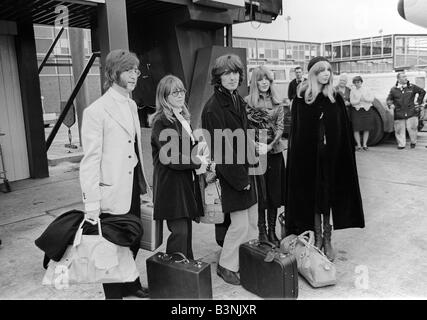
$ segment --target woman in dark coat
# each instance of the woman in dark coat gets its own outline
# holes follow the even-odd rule
[[[239,136],[240,142],[232,142],[236,140],[226,134],[222,140],[223,149],[215,152],[215,147],[219,145],[219,141],[212,141],[211,146],[211,154],[214,158],[215,168],[221,187],[221,199],[223,212],[230,214],[231,223],[226,233],[218,265],[217,274],[230,284],[239,285],[240,281],[238,274],[239,266],[239,246],[246,241],[257,238],[257,198],[254,177],[250,174],[247,148],[243,148],[245,154],[239,154],[239,146],[247,146],[247,119],[245,103],[236,90],[243,80],[243,65],[238,56],[230,54],[219,57],[215,62],[212,72],[212,83],[214,87],[214,92],[204,107],[202,114],[202,127],[208,131],[212,140],[214,140],[216,130],[223,132],[228,129]],[[227,154],[233,155],[233,160],[227,163]],[[244,155],[244,162],[236,161]],[[220,155],[217,160],[217,153]]]
[[[292,107],[292,121],[288,149],[287,163],[286,213],[285,217],[286,233],[300,233],[307,230],[314,230],[316,246],[324,249],[325,253],[330,260],[334,259],[335,254],[331,244],[331,237],[330,212],[332,212],[334,229],[340,229],[356,227],[364,228],[364,218],[354,151],[354,143],[351,124],[346,114],[344,101],[340,95],[334,92],[332,85],[332,72],[330,63],[323,57],[312,58],[308,66],[308,79],[301,87]],[[321,213],[323,217],[323,240],[321,226]]]
[[[286,147],[284,143],[281,139],[284,127],[284,110],[283,105],[278,98],[275,91],[272,72],[263,65],[253,70],[251,79],[249,95],[246,97],[249,126],[256,130],[265,129],[267,132],[267,165],[266,172],[262,175],[257,175],[258,203],[258,219],[259,241],[269,241],[279,246],[279,240],[276,235],[275,230],[277,214],[277,209],[284,204],[285,186],[285,164],[283,156],[283,152]],[[267,234],[265,212],[267,210],[268,233]]]
[[[159,82],[156,94],[156,113],[153,118],[151,141],[153,162],[153,188],[154,220],[165,220],[171,233],[167,241],[166,253],[182,252],[188,259],[193,259],[192,244],[192,220],[197,220],[203,213],[200,191],[196,169],[201,170],[201,161],[195,161],[191,156],[191,150],[197,147],[189,122],[189,113],[185,105],[185,90],[181,80],[174,76],[168,75]]]

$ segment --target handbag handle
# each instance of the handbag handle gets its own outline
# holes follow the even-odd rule
[[[311,243],[309,242],[303,237],[299,237],[308,232],[312,233],[310,235],[310,236],[314,233],[311,231],[307,231],[305,232],[299,236],[298,235],[298,240],[302,242],[305,246],[306,247],[311,247],[313,248],[323,256],[327,259],[326,255],[318,248]],[[329,262],[329,259],[328,260]]]
[[[88,220],[85,220],[84,217],[78,228],[75,235],[73,243],[73,247],[75,247],[79,245],[81,241],[81,238],[83,234],[83,227],[84,223]],[[100,219],[99,218],[97,223],[98,227],[98,235],[99,237],[103,237],[102,232]]]
[[[298,236],[298,239],[303,239],[309,243],[309,244],[313,245],[314,243],[314,232],[310,230],[306,231],[302,233]],[[309,241],[305,240],[308,235],[308,240]]]

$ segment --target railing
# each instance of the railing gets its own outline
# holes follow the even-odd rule
[[[56,45],[56,44],[60,38],[64,30],[64,27],[62,27],[50,47],[38,69],[38,71],[39,75],[45,65],[51,54],[53,50]]]
[[[89,60],[81,74],[65,106],[53,128],[48,137],[46,143],[46,148],[48,151],[60,127],[72,104],[80,89],[96,58],[100,56],[100,52],[93,52]]]

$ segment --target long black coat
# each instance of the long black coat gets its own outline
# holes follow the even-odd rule
[[[355,227],[364,228],[364,217],[360,192],[354,149],[353,130],[347,116],[344,102],[340,94],[335,95],[336,102],[332,103],[329,99],[320,93],[312,105],[305,104],[304,98],[295,98],[292,107],[292,121],[288,147],[286,175],[287,181],[285,204],[286,210],[285,221],[291,232],[301,232],[307,230],[313,230],[314,224],[314,216],[317,207],[316,200],[316,190],[318,175],[319,119],[323,111],[323,118],[327,143],[326,148],[326,162],[329,171],[330,197],[334,229],[341,229]]]
[[[232,146],[232,151],[235,157],[237,150],[237,143],[230,142],[226,144],[224,140],[221,163],[216,162],[216,171],[220,182],[222,199],[222,206],[223,212],[228,213],[247,209],[257,203],[257,198],[254,177],[248,174],[249,166],[249,160],[242,164],[238,164],[236,160],[231,164],[225,164],[225,151],[226,146]],[[245,103],[243,99],[236,93],[236,101],[234,102],[229,92],[224,89],[219,89],[219,87],[215,87],[214,93],[207,102],[204,107],[202,114],[202,127],[209,132],[212,140],[211,147],[211,154],[215,155],[214,142],[214,129],[229,129],[232,131],[239,129],[243,129],[245,133],[248,127]],[[251,186],[249,190],[243,190],[249,183]],[[249,158],[245,157],[246,161]],[[245,146],[247,145],[245,140]]]
[[[200,187],[195,170],[201,166],[191,161],[190,153],[183,151],[183,143],[189,142],[190,138],[178,120],[171,122],[163,115],[154,120],[152,131],[151,140],[153,164],[153,191],[154,219],[159,220],[169,220],[183,218],[195,218],[203,215],[203,207],[201,198]],[[161,148],[167,144],[175,146],[177,152],[171,151],[174,155],[178,156],[179,161],[168,164],[163,164],[160,159]],[[172,129],[178,135],[165,141],[160,141],[159,136],[164,129]],[[196,146],[192,143],[188,151]]]

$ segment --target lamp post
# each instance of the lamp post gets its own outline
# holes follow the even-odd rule
[[[288,40],[290,40],[290,23],[289,23],[291,19],[291,18],[290,16],[286,16],[285,19],[287,22],[287,28],[288,36]]]

